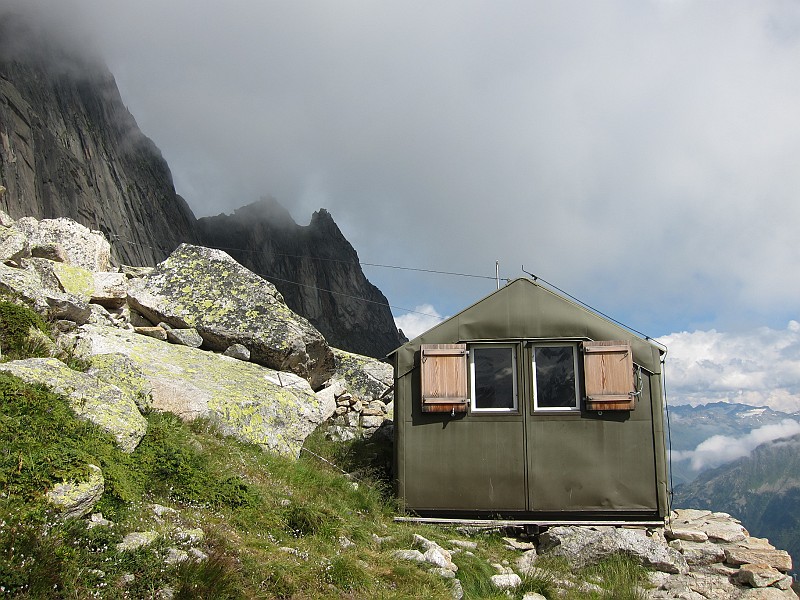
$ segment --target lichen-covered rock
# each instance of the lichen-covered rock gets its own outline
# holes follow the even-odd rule
[[[46,493],[46,497],[49,502],[58,508],[63,518],[79,518],[89,513],[101,497],[104,491],[104,479],[101,469],[95,465],[89,464],[89,474],[86,480],[80,481],[67,481],[55,485]]]
[[[99,304],[107,308],[119,308],[125,304],[127,299],[127,287],[128,279],[124,273],[114,272],[95,272],[93,275],[93,289],[91,295],[91,301]]]
[[[273,285],[245,268],[223,251],[186,244],[182,244],[150,274],[140,279],[131,281],[128,292],[130,305],[155,324],[162,320],[177,328],[196,328],[208,347],[222,352],[235,342],[250,348],[251,361],[281,371],[290,371],[308,380],[316,390],[333,374],[334,360],[331,350],[321,334],[305,319],[291,311]]]
[[[33,358],[29,359],[0,363],[0,371],[6,371],[29,383],[43,384],[51,388],[54,392],[65,396],[74,412],[81,418],[91,421],[114,436],[121,450],[132,453],[146,432],[147,422],[140,412],[132,396],[114,385],[101,381],[93,375],[72,370],[60,361],[50,358]]]
[[[641,531],[608,527],[559,526],[551,528],[540,536],[539,552],[566,558],[572,565],[578,568],[597,563],[605,557],[615,553],[623,553],[637,558],[646,566],[669,573],[688,573],[689,569],[685,559],[679,552],[647,537]]]
[[[31,247],[59,244],[62,248],[67,262],[84,268],[90,271],[110,271],[110,245],[101,232],[93,231],[69,218],[45,219],[39,221],[31,217],[23,217],[14,224],[16,228],[25,234]]]
[[[240,360],[246,361],[250,361],[250,351],[246,347],[241,344],[233,344],[226,349],[223,353],[226,356]]]
[[[386,397],[393,386],[393,368],[388,364],[372,358],[347,352],[339,349],[333,348],[336,364],[336,377],[343,380],[346,384],[346,389],[350,394],[363,401],[368,401]]]
[[[11,227],[0,227],[0,262],[11,261],[18,263],[24,258],[30,256],[30,249],[25,235],[16,229]]]
[[[116,547],[119,552],[131,551],[148,546],[155,542],[158,537],[158,533],[154,531],[145,531],[143,532],[132,532],[124,536],[122,542],[118,543]]]
[[[216,419],[224,432],[284,454],[297,456],[306,437],[329,416],[326,407],[316,398],[307,381],[291,373],[278,372],[252,363],[245,362],[202,350],[166,343],[122,329],[92,325],[79,328],[77,349],[79,354],[88,356],[115,352],[125,354],[142,371],[152,387],[153,408],[173,412],[186,419],[202,416]]]
[[[203,342],[202,336],[193,328],[186,329],[170,328],[166,330],[167,340],[173,343],[195,348],[199,348]]]
[[[92,356],[90,369],[86,373],[93,375],[102,381],[112,384],[131,395],[140,412],[145,413],[152,407],[152,386],[141,370],[126,355],[119,353],[111,353]]]
[[[34,307],[36,311],[42,313],[47,311],[48,305],[41,279],[35,272],[11,267],[0,262],[0,290],[5,291],[18,296]]]

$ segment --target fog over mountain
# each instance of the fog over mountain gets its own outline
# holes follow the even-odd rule
[[[800,358],[796,344],[800,279],[792,275],[800,261],[797,153],[800,148],[800,5],[779,0],[690,2],[618,0],[597,4],[578,2],[411,2],[379,4],[237,0],[223,4],[207,1],[1,0],[0,5],[35,12],[61,36],[77,39],[106,58],[129,109],[169,162],[176,187],[198,216],[226,213],[266,195],[274,197],[303,225],[318,208],[328,209],[364,263],[482,275],[479,279],[365,265],[366,276],[386,294],[402,327],[431,315],[452,315],[494,289],[494,262],[499,259],[502,277],[522,276],[521,265],[636,329],[671,343],[669,375],[673,402],[737,401],[797,411]],[[739,340],[741,366],[717,339]],[[708,358],[700,349],[706,340],[724,354]]]

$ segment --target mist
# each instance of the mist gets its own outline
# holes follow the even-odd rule
[[[755,429],[740,438],[719,435],[706,439],[691,451],[672,451],[672,460],[680,461],[689,459],[692,470],[697,471],[717,467],[747,456],[758,446],[776,440],[800,434],[800,422],[792,419],[785,419],[780,424],[769,425]]]
[[[487,280],[364,267],[369,278],[386,294],[398,319],[421,306],[426,314],[452,315],[493,290],[494,263],[499,260],[502,278],[522,276],[521,266],[638,330],[655,337],[682,331],[751,331],[763,326],[778,330],[799,317],[800,278],[793,276],[799,263],[800,173],[796,166],[800,140],[800,4],[780,1],[642,2],[406,2],[401,3],[208,1],[126,2],[91,0],[26,0],[15,4],[39,11],[48,25],[104,57],[141,129],[156,142],[171,166],[176,186],[198,216],[227,212],[266,195],[274,196],[302,224],[319,208],[327,207],[364,262],[484,275]]]

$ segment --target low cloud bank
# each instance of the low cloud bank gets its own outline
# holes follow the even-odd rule
[[[436,325],[446,318],[441,315],[431,304],[426,303],[415,307],[414,312],[410,312],[395,318],[396,326],[410,339],[412,339]]]
[[[689,460],[693,470],[698,471],[719,466],[750,454],[758,445],[785,437],[800,434],[800,422],[792,419],[785,419],[781,423],[764,426],[753,430],[741,438],[719,435],[709,438],[701,443],[693,451],[672,451],[672,459],[676,461]]]
[[[776,410],[795,412],[800,410],[800,323],[792,319],[785,329],[760,328],[749,332],[725,333],[714,330],[674,333],[659,339],[670,348],[666,368],[667,382],[671,403],[696,405],[720,401],[771,407]]]

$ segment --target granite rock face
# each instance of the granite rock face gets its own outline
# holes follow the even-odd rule
[[[0,182],[9,189],[0,198],[0,208],[15,218],[30,216],[38,219],[68,217],[115,240],[115,258],[119,261],[138,265],[153,264],[161,260],[181,242],[196,241],[196,220],[184,200],[176,194],[168,166],[152,141],[143,135],[121,99],[115,80],[102,61],[77,50],[81,45],[58,42],[37,24],[8,11],[0,11]]]
[[[153,322],[163,321],[175,328],[195,328],[204,340],[204,346],[222,352],[236,342],[250,349],[251,361],[281,371],[289,371],[307,379],[313,388],[319,388],[334,372],[333,353],[324,338],[308,321],[291,311],[273,285],[248,270],[220,250],[183,244],[147,276],[131,282],[128,292],[130,306]]]

